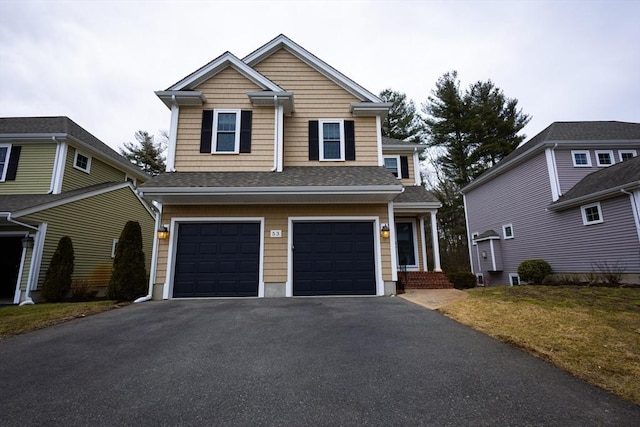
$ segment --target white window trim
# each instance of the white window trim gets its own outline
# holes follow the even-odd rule
[[[73,167],[78,170],[82,171],[86,173],[90,173],[91,166],[92,160],[91,156],[79,151],[76,149],[75,151],[73,163]],[[80,155],[87,158],[87,165],[86,169],[79,167],[77,164],[78,156]]]
[[[591,159],[589,150],[572,150],[571,152],[572,162],[574,167],[592,167]],[[576,163],[575,154],[586,154],[587,158],[587,164],[584,165]]]
[[[511,286],[515,285],[513,283],[513,278],[517,279],[517,285],[520,285],[521,283],[519,276],[517,273],[509,273],[509,285]]]
[[[344,123],[344,119],[323,119],[319,121],[318,131],[319,149],[319,161],[345,161],[345,146]],[[340,159],[326,159],[324,155],[324,149],[323,126],[326,123],[338,123],[340,130]]]
[[[471,238],[472,244],[473,246],[477,246],[477,242],[475,242],[475,240],[479,235],[479,233],[478,232],[474,232],[471,234]]]
[[[633,158],[637,156],[637,151],[634,149],[627,149],[625,150],[618,150],[619,157],[619,161],[622,162],[623,160],[622,155],[625,154],[632,154]]]
[[[389,158],[393,158],[396,159],[397,165],[397,173],[398,175],[397,178],[400,179],[406,178],[402,176],[400,157],[400,155],[384,155],[383,158],[385,159]]]
[[[215,109],[214,112],[214,117],[212,131],[212,154],[239,154],[240,142],[240,135],[241,113],[241,109]],[[217,151],[218,115],[221,113],[232,113],[236,114],[236,125],[234,143],[234,151]]]
[[[480,286],[485,286],[484,280],[484,276],[483,273],[476,273],[476,277],[477,285]]]
[[[5,161],[3,168],[0,172],[0,182],[4,182],[6,177],[6,175],[8,168],[9,160],[10,158],[12,145],[10,144],[0,144],[0,148],[1,147],[7,148],[7,151]]]
[[[589,204],[581,206],[580,206],[583,223],[583,225],[590,225],[602,223],[604,222],[603,214],[600,202],[596,202],[594,203]],[[593,207],[597,207],[599,216],[599,220],[593,221],[588,221],[586,213],[586,209],[591,208]]]
[[[513,225],[510,223],[502,226],[503,230],[503,236],[505,240],[511,239],[515,238],[514,237]],[[511,234],[509,237],[507,234],[507,228],[510,228],[511,232]]]
[[[616,163],[613,150],[595,150],[595,153],[596,163],[598,167],[607,167],[612,165]],[[602,164],[600,163],[599,154],[609,154],[611,162],[610,164]]]
[[[115,258],[116,249],[117,247],[118,239],[114,238],[112,241],[112,245],[111,258]]]

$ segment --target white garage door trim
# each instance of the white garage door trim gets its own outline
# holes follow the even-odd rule
[[[259,266],[258,298],[264,298],[264,217],[175,217],[171,219],[169,233],[169,244],[167,258],[167,268],[163,290],[163,299],[172,299],[173,291],[173,285],[175,272],[176,252],[177,239],[178,235],[177,231],[180,223],[192,223],[196,222],[203,223],[230,222],[256,222],[260,224],[260,243]]]
[[[384,296],[384,282],[382,279],[382,267],[380,233],[380,220],[378,216],[310,216],[306,217],[288,217],[288,261],[287,259],[288,270],[285,297],[293,297],[293,223],[296,222],[336,222],[369,221],[373,222],[373,230],[376,284],[376,296]]]

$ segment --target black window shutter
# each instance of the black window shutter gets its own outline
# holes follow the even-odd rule
[[[355,145],[355,139],[354,120],[344,120],[345,144],[345,160],[352,161],[356,160]]]
[[[5,181],[14,181],[16,178],[18,164],[21,151],[21,146],[12,146],[9,161],[8,159],[7,171],[5,177]]]
[[[202,121],[201,136],[200,149],[200,153],[212,153],[212,130],[214,114],[214,110],[203,110]]]
[[[319,123],[316,119],[316,121],[309,121],[309,160],[319,160]]]
[[[404,180],[405,179],[409,178],[408,157],[406,156],[402,156],[400,157],[401,169],[401,176]]]
[[[240,136],[240,144],[239,153],[251,153],[251,140],[252,118],[252,110],[241,110]]]

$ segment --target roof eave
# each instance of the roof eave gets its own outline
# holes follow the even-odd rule
[[[164,91],[156,91],[155,93],[170,110],[172,105],[185,106],[202,106],[207,101],[205,96],[202,92],[198,91],[170,90]]]
[[[392,103],[378,102],[361,102],[357,103],[350,103],[350,110],[353,116],[359,117],[376,116],[383,118],[387,115],[390,109],[393,105]]]
[[[256,91],[254,92],[248,92],[247,95],[254,106],[267,106],[282,105],[284,108],[284,114],[289,116],[295,111],[294,96],[293,92]]]
[[[640,181],[636,181],[593,193],[563,201],[558,201],[549,205],[549,209],[556,211],[560,211],[583,205],[589,203],[605,199],[623,195],[625,191],[632,191],[640,189]]]

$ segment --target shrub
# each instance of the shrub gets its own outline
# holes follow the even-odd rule
[[[476,285],[477,279],[475,275],[469,272],[453,272],[445,274],[449,280],[454,286],[454,288],[459,289],[465,289],[474,288]]]
[[[610,263],[606,261],[599,261],[594,263],[593,263],[599,272],[599,276],[604,283],[611,285],[618,285],[622,280],[625,269],[625,264],[618,261],[610,264]]]
[[[99,290],[94,289],[89,281],[85,279],[78,279],[73,281],[71,288],[71,300],[73,301],[80,302],[91,301],[96,299]]]
[[[58,302],[64,299],[70,291],[72,280],[72,275],[74,268],[74,251],[71,239],[67,236],[63,236],[59,241],[56,249],[53,255],[46,273],[41,292],[42,296],[47,300],[53,302]]]
[[[119,301],[131,301],[139,297],[147,294],[147,277],[145,263],[145,257],[142,247],[142,237],[141,228],[138,222],[134,221],[128,221],[125,226],[121,234],[117,244],[112,273],[107,292],[107,298]]]
[[[542,284],[546,276],[550,275],[552,270],[550,264],[544,260],[540,259],[533,259],[524,261],[519,265],[518,270],[518,274],[521,280],[528,282],[539,284]]]

